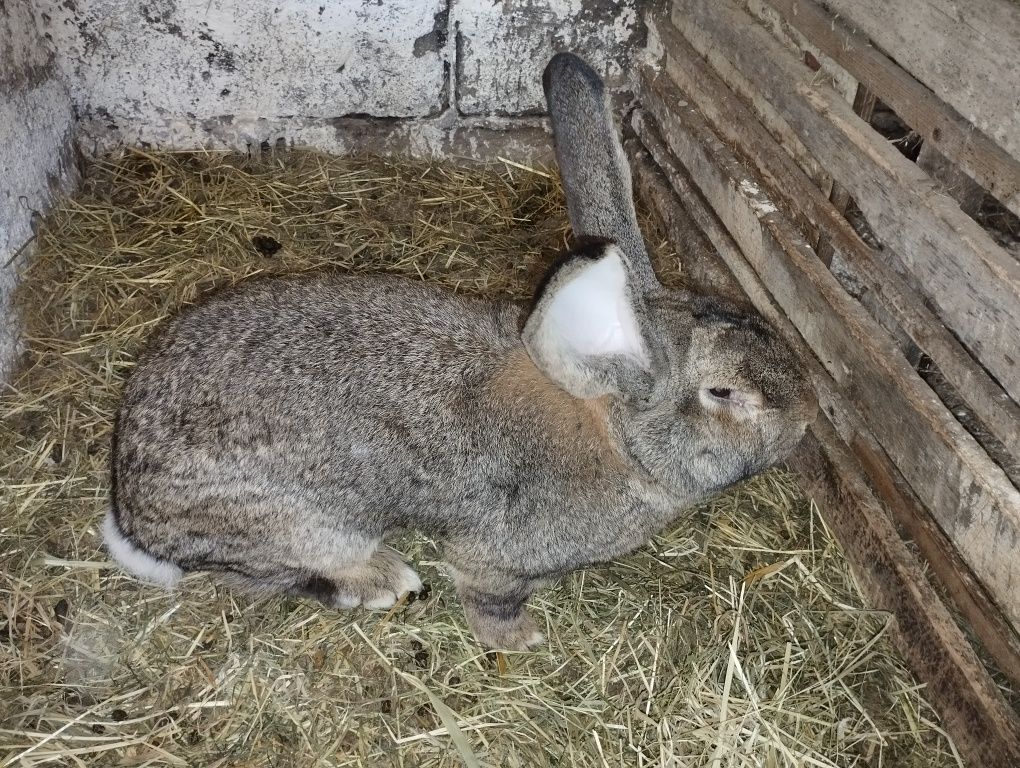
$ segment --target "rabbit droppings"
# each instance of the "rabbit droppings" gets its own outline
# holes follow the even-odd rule
[[[108,549],[129,572],[170,587],[188,570],[210,571],[251,592],[304,595],[336,607],[385,608],[422,585],[415,571],[382,541],[397,530],[419,530],[441,545],[475,638],[488,647],[522,651],[543,639],[524,606],[534,589],[551,578],[629,553],[680,517],[687,507],[777,462],[792,450],[817,412],[814,395],[796,355],[759,316],[718,299],[665,288],[655,279],[634,218],[629,175],[600,78],[578,57],[560,53],[548,66],[544,79],[574,232],[590,239],[553,263],[530,305],[455,295],[428,284],[387,276],[361,277],[324,273],[251,280],[212,295],[172,319],[155,335],[127,383],[115,428],[112,456],[112,505],[103,528]]]

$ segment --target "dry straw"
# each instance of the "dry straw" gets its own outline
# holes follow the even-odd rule
[[[221,154],[157,154],[134,150],[92,164],[81,192],[46,220],[16,299],[27,341],[17,377],[2,395],[0,545],[0,765],[237,766],[956,766],[954,748],[884,635],[889,617],[864,609],[843,555],[788,473],[773,471],[713,501],[637,553],[610,566],[574,575],[533,599],[533,610],[549,641],[530,654],[487,655],[474,644],[430,542],[410,537],[401,544],[417,561],[431,592],[385,613],[344,613],[292,598],[252,601],[194,574],[175,594],[144,587],[110,568],[96,536],[106,497],[108,442],[119,391],[143,339],[162,319],[203,291],[259,273],[321,268],[394,272],[472,292],[524,292],[567,235],[560,190],[551,175],[510,164],[488,170],[294,153],[252,158]],[[659,270],[671,281],[679,277],[675,256],[656,246]]]

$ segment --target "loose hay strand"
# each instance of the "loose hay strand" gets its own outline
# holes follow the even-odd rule
[[[37,237],[16,298],[26,340],[19,373],[2,394],[0,533],[0,765],[440,766],[958,766],[956,750],[884,635],[888,617],[865,608],[844,556],[789,474],[778,470],[762,475],[691,513],[644,549],[607,567],[575,574],[534,597],[531,609],[549,641],[533,654],[488,655],[473,643],[430,541],[407,536],[401,547],[416,560],[432,591],[385,614],[343,613],[297,599],[246,599],[195,574],[173,594],[142,586],[108,565],[97,535],[107,496],[109,437],[121,387],[145,338],[159,322],[206,291],[259,274],[325,269],[396,273],[470,293],[525,295],[569,233],[555,174],[506,162],[489,169],[294,152],[263,156],[130,149],[92,163],[81,192],[51,213]],[[657,247],[657,269],[667,282],[678,282],[676,253]]]

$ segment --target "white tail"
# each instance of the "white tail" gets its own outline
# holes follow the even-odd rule
[[[112,510],[108,510],[103,525],[103,537],[109,553],[122,568],[141,580],[171,588],[183,577],[183,571],[172,563],[158,559],[140,549],[122,535],[114,518]]]

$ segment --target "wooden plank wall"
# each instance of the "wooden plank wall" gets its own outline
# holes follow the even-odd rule
[[[692,1],[674,7],[673,21],[700,54],[718,70],[735,69],[740,73],[727,82],[756,105],[766,101],[786,125],[784,133],[795,135],[833,177],[851,192],[876,234],[889,247],[890,259],[916,291],[932,303],[939,315],[1015,400],[1020,399],[1020,361],[1016,354],[1016,339],[1020,338],[1020,263],[1007,253],[930,178],[889,143],[877,140],[874,130],[854,113],[851,105],[793,56],[784,46],[734,2]]]
[[[1016,158],[1020,159],[1020,103],[1017,99],[1017,84],[1020,80],[1020,15],[1013,0],[917,0],[909,4],[875,0],[823,0],[825,6],[852,28],[858,29],[895,58],[938,97],[974,122],[977,129],[997,142]]]
[[[912,128],[923,136],[926,145],[937,150],[1016,214],[1020,215],[1020,153],[1012,155],[968,121],[958,112],[872,45],[868,38],[853,30],[845,18],[831,14],[818,4],[801,0],[768,0],[769,4],[791,25],[858,81],[870,83],[882,97]],[[1014,52],[1011,63],[1012,75],[1002,72],[1001,81],[1013,90],[1014,108],[1018,113],[1012,118],[1014,136],[1020,136],[1020,105],[1015,104],[1017,84],[1020,80],[1020,57]],[[850,1],[830,3],[835,6],[850,6]],[[1012,44],[1020,47],[1020,36]]]
[[[872,603],[897,615],[895,642],[929,691],[970,765],[1020,765],[1020,719],[999,693],[967,637],[973,634],[1002,671],[1020,688],[1020,407],[1020,262],[992,239],[925,169],[937,168],[968,182],[966,200],[991,192],[1008,210],[1020,211],[1020,164],[996,131],[986,135],[961,116],[964,102],[952,102],[922,59],[893,60],[861,33],[869,26],[833,12],[841,0],[674,0],[670,13],[651,12],[648,25],[666,53],[662,68],[641,73],[641,105],[631,120],[637,139],[628,145],[639,191],[668,226],[683,207],[717,250],[686,271],[710,290],[741,291],[808,357],[824,413],[797,462],[807,481],[830,505],[828,520],[843,541]],[[928,143],[923,168],[902,155],[862,118],[877,98],[894,109]],[[920,360],[938,370],[956,403],[962,402],[985,428],[959,423],[944,390],[935,391],[917,369]],[[1003,21],[998,0],[975,0],[978,17],[1020,24],[1020,5]],[[865,241],[843,214],[854,200],[880,242]],[[956,41],[940,26],[941,61],[975,32],[968,28]],[[982,125],[1007,125],[1012,113],[998,105]],[[1013,105],[1020,111],[1020,68],[1012,79]],[[967,633],[954,623],[940,593],[963,618]],[[845,14],[866,14],[872,3],[855,1]],[[1002,63],[996,51],[976,57]],[[1004,70],[1020,66],[1014,51]],[[996,43],[981,21],[985,43]],[[922,5],[949,6],[942,0],[926,0]]]

